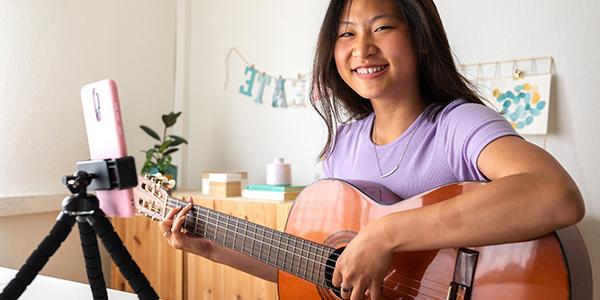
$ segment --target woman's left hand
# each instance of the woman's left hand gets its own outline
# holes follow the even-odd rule
[[[372,300],[376,300],[381,299],[383,280],[390,265],[394,254],[392,250],[386,248],[385,241],[385,236],[380,233],[378,226],[365,226],[347,246],[338,259],[336,265],[332,279],[333,286],[340,287],[342,298],[354,300],[364,299],[367,292]]]

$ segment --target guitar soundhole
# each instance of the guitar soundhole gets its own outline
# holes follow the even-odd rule
[[[325,277],[328,288],[338,297],[341,298],[340,290],[338,287],[334,287],[332,282],[332,278],[335,267],[335,265],[337,261],[337,259],[341,254],[344,251],[345,247],[341,247],[330,254],[329,258],[328,258],[325,270]]]

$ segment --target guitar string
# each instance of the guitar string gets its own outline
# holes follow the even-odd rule
[[[435,299],[436,297],[433,296],[425,292],[408,285],[402,284],[394,280],[387,280],[384,284],[383,289],[386,289],[393,293],[402,293],[395,289],[399,287],[404,287],[415,290],[416,291],[422,295],[430,297]],[[437,292],[443,295],[442,298],[446,298],[446,285],[439,283],[438,284],[442,286],[443,286],[444,290],[438,290],[423,283],[419,286],[429,289],[435,292]],[[219,229],[219,227],[223,228],[223,226],[219,225],[220,221],[221,220],[217,219],[217,223],[214,224],[214,233],[216,237],[217,235],[217,229]],[[230,237],[232,238],[231,243],[232,241],[232,245],[235,245],[236,238],[235,235],[236,232],[232,229],[225,228],[226,231],[229,231],[234,233],[234,237]],[[237,218],[235,217],[230,217],[229,215],[223,214],[227,219],[228,220],[223,219],[222,222],[227,222],[226,225],[232,225],[233,227],[233,224],[229,224],[229,221],[231,221],[231,218]],[[300,256],[302,259],[302,256],[293,252],[290,252],[286,250],[288,249],[283,249],[275,246],[271,246],[271,247],[280,249],[292,254],[293,255]],[[394,289],[385,286],[386,283],[391,283],[396,285]],[[210,210],[209,210],[205,208],[204,209],[208,210],[205,212],[207,213],[206,217],[214,220],[216,218],[209,216]],[[409,277],[405,276],[400,276],[413,281],[420,283],[421,281],[413,279]],[[198,206],[195,212],[193,211],[191,212],[197,214],[195,215],[199,215],[200,211],[199,212],[198,208],[203,208],[203,207]],[[272,239],[267,237],[266,235],[262,235],[262,237],[270,240],[274,243],[276,241]],[[228,241],[225,234],[224,236],[223,245],[226,245],[227,241]],[[297,242],[298,241],[302,241],[303,240],[291,235],[289,236],[293,238],[295,238]],[[292,258],[291,265],[291,270],[293,271],[294,266],[294,262]],[[248,237],[250,239],[265,244],[262,240],[258,240]],[[301,248],[300,249],[301,251],[310,253],[309,251]],[[309,268],[305,268],[305,275],[309,275],[307,273]],[[263,228],[263,232],[267,233],[265,232],[270,228]],[[333,283],[329,280],[325,280],[325,283]],[[192,216],[192,218],[196,221],[201,218],[196,218]],[[325,266],[324,265],[320,263],[313,260],[313,262],[316,262],[317,264],[321,264],[321,266]],[[301,266],[298,266],[298,270],[300,273],[300,270]],[[332,274],[329,272],[325,271],[325,274]],[[276,268],[277,266],[277,262],[273,263],[274,264]],[[267,258],[267,263],[271,264],[269,260]],[[309,278],[305,278],[309,280],[313,280],[315,279]],[[179,204],[179,200],[175,199],[173,200],[177,201]],[[242,220],[238,218],[238,224],[236,225],[239,225],[239,220]],[[261,247],[261,253],[259,254],[262,254],[262,244]],[[218,215],[219,211],[214,213]],[[190,215],[186,216],[186,223],[187,221],[187,217],[190,217],[188,216]],[[186,204],[185,202],[181,202],[182,204]],[[298,247],[292,246],[293,248],[297,248]],[[432,282],[436,282],[431,280],[427,279]],[[325,288],[329,288],[330,287],[324,286]],[[408,296],[414,297],[416,297],[412,295]],[[257,230],[260,227],[256,227]],[[254,249],[250,249],[251,252]],[[213,228],[206,228],[209,229],[213,229]],[[314,267],[313,269],[313,274],[314,272]],[[246,248],[243,245],[244,249]],[[280,239],[280,243],[281,245],[281,241]],[[263,257],[258,256],[261,258]],[[319,277],[319,275],[316,276]],[[257,225],[259,224],[254,224]],[[323,258],[325,257],[320,257]],[[423,278],[426,279],[428,278]]]
[[[226,228],[224,226],[217,224],[222,222],[224,223],[230,221],[233,217],[225,214],[223,215],[230,219],[226,220],[218,220],[208,214],[211,212],[206,208],[200,207],[202,206],[197,206],[195,211],[191,211],[199,218],[194,218],[195,221],[202,219],[202,217],[198,208],[207,210],[206,217],[218,221],[213,226],[219,227],[235,234],[236,232],[235,230]],[[290,250],[274,246],[275,240],[263,234],[258,233],[258,230],[256,236],[261,237],[265,239],[269,239],[273,245],[265,243],[261,240],[255,239],[250,237],[246,235],[250,239],[267,245],[273,248],[284,251],[293,255],[300,257],[300,259],[306,258],[300,254],[293,252],[288,251]],[[309,242],[308,246],[312,246],[313,249],[318,249],[314,242],[293,236],[283,232],[275,231],[279,234],[284,234],[288,235],[288,243],[291,237],[297,241],[303,242],[303,240]],[[448,285],[437,281],[426,278],[422,278],[436,284],[437,284],[444,289],[444,293]],[[258,224],[254,224],[257,230],[261,227],[264,233],[271,229]],[[293,251],[295,249],[309,254],[313,253],[308,250],[301,248],[291,246]],[[175,198],[171,198],[181,204],[187,205],[187,202],[183,202]],[[405,276],[405,278],[412,280],[416,282],[421,283],[421,281]],[[312,262],[326,266],[326,265],[312,259],[310,259]],[[334,249],[323,245],[318,245],[327,248],[333,253]],[[325,260],[325,256],[315,254],[315,257],[319,257]],[[327,258],[326,261],[330,262],[335,263],[335,260]],[[339,256],[335,252],[330,256]],[[242,219],[237,218],[238,220],[247,221]],[[281,244],[281,239],[278,243]],[[248,222],[252,225],[254,223]],[[215,211],[216,214],[220,213]],[[228,222],[227,225],[231,225]],[[326,249],[320,249],[323,250],[328,250]],[[235,243],[235,237],[234,240]],[[293,265],[293,259],[292,262]]]
[[[439,298],[419,289],[409,285],[403,284],[391,279],[389,279],[385,281],[384,280],[382,288],[387,291],[388,297],[390,293],[394,293],[398,295],[403,295],[408,296],[412,298],[419,296],[426,296],[430,298],[437,299],[445,299],[447,295],[446,294],[446,290],[437,290],[433,288],[426,285],[421,285],[421,287],[429,289],[435,292],[440,293],[442,298]],[[218,230],[220,226],[222,230],[224,226],[219,225],[215,226],[207,227],[207,231],[203,233],[207,236],[214,235],[218,233],[217,228]],[[401,287],[413,290],[417,292],[417,295],[413,295],[407,292],[403,292],[396,289],[399,287]],[[233,243],[238,239],[234,236],[229,239],[224,236],[223,245],[226,245],[229,240]],[[248,239],[261,242],[263,241],[248,237]],[[235,230],[225,229],[226,230],[235,234]],[[325,283],[329,283],[332,284],[332,281],[325,279]],[[394,287],[385,286],[386,284],[396,285]],[[417,281],[405,276],[401,276],[410,280]],[[292,259],[292,266],[291,271],[293,271],[294,264]],[[210,218],[214,220],[214,218],[207,215],[204,217]],[[270,238],[266,236],[261,236],[266,239],[270,239]],[[313,260],[315,262],[322,266],[326,266],[323,264],[321,264]],[[271,261],[267,259],[268,264],[271,264]],[[297,268],[299,269],[302,267],[298,264]],[[325,274],[332,274],[329,272],[325,271]],[[243,246],[241,246],[245,249],[249,249]],[[276,264],[275,262],[275,267],[279,267]],[[250,251],[254,250],[250,247]],[[291,253],[299,256],[301,256],[297,254]],[[321,277],[318,274],[317,277]],[[330,288],[326,286],[322,287]],[[223,221],[228,221],[224,219]],[[276,241],[271,239],[274,242]],[[272,246],[276,248],[278,247]]]
[[[447,295],[447,291],[444,286],[444,290],[437,290],[427,285],[421,285],[421,287],[431,290],[439,295],[432,295],[427,292],[414,287],[409,285],[403,284],[391,279],[389,279],[383,282],[382,289],[386,291],[386,295],[390,296],[390,294],[402,295],[407,296],[414,299],[418,296],[425,296],[434,299],[446,299]],[[396,288],[401,287],[416,291],[417,295],[414,295],[407,292],[402,292]],[[210,234],[216,233],[217,227],[207,227],[207,232]],[[325,283],[328,283],[333,285],[331,280],[325,279]],[[401,276],[410,280],[417,281],[405,276]],[[230,241],[235,240],[235,236],[231,239],[227,239]],[[332,274],[329,272],[325,271],[325,274]],[[298,265],[298,269],[302,268]],[[389,285],[395,286],[391,288]],[[223,240],[224,244],[227,242]],[[293,266],[293,260],[292,262],[292,268]],[[321,277],[318,274],[317,277]],[[326,286],[322,287],[330,288]],[[402,297],[398,298],[402,300]],[[264,237],[268,239],[265,235]],[[267,260],[270,263],[271,262]]]
[[[444,288],[443,290],[436,289],[425,284],[420,281],[406,276],[401,276],[405,278],[421,284],[421,286],[425,287],[433,291],[445,294],[447,285],[440,283],[434,281],[426,278],[427,280],[437,284]],[[222,222],[215,218],[210,215],[210,211],[207,210],[206,214],[206,218],[210,218],[211,219],[216,220],[217,223],[210,225],[214,225],[215,229],[214,235],[218,235],[216,230],[220,228],[233,233],[236,234],[236,230],[230,229],[218,224]],[[293,255],[300,257],[300,259],[307,259],[300,254],[294,253],[296,252],[291,252],[286,249],[281,248],[276,246],[267,244],[261,240],[255,239],[247,236],[250,240],[257,241],[264,244],[276,249],[282,250]],[[198,207],[196,210],[191,212],[199,217],[192,217],[195,221],[199,220],[201,216]],[[403,286],[414,289],[418,291],[418,290],[412,287],[400,284],[400,283],[394,280],[388,280],[388,282],[401,286]],[[237,217],[230,217],[229,215],[225,215],[228,219],[221,220],[228,225],[234,225],[227,223],[232,219]],[[276,242],[275,240],[259,233],[259,234],[254,236],[264,237],[264,239],[269,239],[272,243]],[[311,252],[305,249],[292,246],[292,247],[302,252],[306,252],[310,254]],[[309,258],[313,262],[321,266],[325,267],[327,265]],[[231,237],[232,241],[232,245],[234,245],[236,240],[235,236]],[[177,199],[172,199],[182,204],[187,204],[187,202],[182,202]],[[325,256],[315,255],[315,257],[319,257],[325,260]],[[294,263],[292,258],[291,264],[291,268],[293,271]],[[264,233],[270,228],[262,228]],[[225,246],[228,240],[224,240],[223,243]],[[298,240],[298,238],[294,236],[289,236],[295,239]],[[327,259],[327,261],[336,262],[331,259]],[[332,274],[330,272],[325,271],[325,274]],[[297,266],[300,273],[301,266]],[[308,244],[308,246],[316,247],[316,246]],[[274,266],[278,267],[276,262]],[[224,235],[224,239],[226,239],[226,235]],[[267,263],[268,261],[270,265],[270,260],[269,262],[267,258]],[[257,226],[256,229],[260,229]],[[290,239],[288,236],[288,242]],[[251,252],[254,249],[250,249]],[[262,255],[262,249],[260,253]],[[306,270],[305,273],[306,274],[308,270]],[[279,243],[281,244],[281,240]],[[334,249],[329,248],[332,250]],[[327,268],[324,269],[327,270]],[[217,213],[219,212],[214,212]],[[239,217],[238,220],[239,222]],[[246,246],[241,246],[244,247]]]
[[[199,217],[194,219],[197,223],[197,220],[202,219],[202,217],[198,208],[207,210],[206,217],[218,221],[214,225],[217,227],[225,228],[217,223],[223,222],[223,223],[227,222],[236,217],[231,217],[225,214],[223,215],[230,219],[226,220],[217,220],[213,217],[209,215],[210,211],[206,208],[199,206],[197,206],[195,211],[191,211]],[[292,239],[302,242],[303,240],[309,242],[308,246],[310,246],[314,249],[319,250],[329,250],[327,249],[318,249],[314,242],[293,236],[283,232],[275,231],[279,234],[284,234],[288,235],[288,243]],[[261,240],[254,239],[247,236],[249,239],[262,243],[279,250],[282,250],[293,255],[298,256],[303,260],[304,256],[276,246],[265,243]],[[427,278],[423,278],[433,283],[437,284],[445,290],[447,288],[447,284],[442,283]],[[270,238],[263,234],[261,234],[256,231],[255,234],[258,233],[258,235],[254,235],[265,239],[269,239],[273,243],[278,242],[271,238]],[[258,224],[254,224],[257,230],[261,228],[265,234],[270,229]],[[301,248],[291,246],[293,251],[295,249],[309,254],[313,253],[308,250]],[[171,198],[181,204],[188,204],[175,198]],[[322,245],[316,245],[328,248],[332,253],[335,249]],[[315,257],[319,257],[325,260],[325,256],[315,254]],[[416,282],[421,283],[421,281],[408,277],[405,278],[410,279]],[[335,263],[335,260],[327,258],[326,261],[330,262]],[[224,228],[231,232],[236,233],[236,231],[232,229]],[[335,252],[330,256],[339,256]],[[311,260],[316,263],[321,264],[321,263],[312,259]],[[248,221],[236,218],[243,221],[248,222]],[[216,214],[220,213],[215,211],[215,215]],[[278,243],[281,244],[281,239]],[[254,223],[249,222],[250,225]],[[293,259],[292,262],[293,265]]]
[[[328,250],[326,249],[319,249],[318,246],[329,248],[330,252],[333,252],[335,249],[322,245],[317,244],[311,241],[294,236],[283,232],[275,231],[279,234],[284,234],[288,235],[288,243],[291,237],[297,241],[303,242],[303,240],[309,242],[308,246],[313,248],[315,250]],[[268,244],[267,245],[276,249],[284,251],[293,255],[299,256],[301,260],[305,257],[301,255],[276,246],[274,246],[275,240],[270,238],[263,234],[258,236],[269,239],[273,244],[273,245]],[[239,222],[239,220],[252,224],[256,227],[257,231],[261,226],[264,234],[270,229],[258,224],[254,224],[245,220],[234,217],[224,214],[228,219],[222,221],[228,223],[233,218],[237,218]],[[196,214],[199,218],[195,219],[196,223],[202,217],[199,210],[202,209],[206,210],[206,216],[215,220],[215,219],[210,216],[210,209],[200,206],[196,206]],[[170,197],[167,201],[171,200],[176,202],[175,205],[178,206],[184,206],[189,203],[172,197]],[[445,291],[448,285],[428,278],[422,277],[424,279],[440,286]],[[299,250],[306,253],[311,254],[309,250],[292,246],[292,250]],[[408,277],[404,276],[404,277],[420,284],[422,281]],[[325,261],[334,263],[337,261],[332,259],[328,258]],[[335,258],[339,257],[339,254],[335,253],[329,255]],[[315,257],[325,259],[325,256],[315,254]],[[227,230],[235,234],[237,232],[234,230]],[[320,262],[310,259],[315,263],[321,264]],[[256,241],[266,244],[259,240],[253,239]],[[217,214],[221,212],[214,211]],[[219,227],[218,223],[215,226]],[[281,246],[281,239],[279,243]],[[218,222],[220,221],[216,220]],[[293,265],[293,259],[292,262]]]

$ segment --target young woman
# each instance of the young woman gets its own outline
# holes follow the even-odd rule
[[[485,106],[469,84],[457,71],[440,17],[432,0],[331,0],[320,32],[314,66],[314,83],[312,103],[328,125],[329,139],[321,154],[325,177],[366,180],[379,183],[404,198],[453,182],[468,181],[490,181],[486,185],[445,201],[413,210],[390,214],[364,227],[349,244],[338,260],[333,277],[333,285],[341,287],[343,299],[362,299],[367,291],[373,299],[379,299],[384,275],[395,252],[486,245],[526,240],[578,222],[584,215],[583,201],[575,183],[554,158],[543,150],[523,140],[499,114]],[[191,237],[181,232],[182,226],[190,205],[183,209],[171,211],[160,225],[171,245],[272,281],[277,281],[275,268],[201,238]]]

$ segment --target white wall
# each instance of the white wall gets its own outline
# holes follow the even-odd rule
[[[549,122],[549,134],[546,141],[546,148],[567,170],[574,178],[584,196],[587,212],[585,218],[578,226],[584,236],[592,260],[596,300],[600,295],[600,239],[597,234],[600,227],[600,174],[598,155],[600,147],[600,125],[597,121],[597,115],[600,110],[598,76],[597,72],[600,68],[600,39],[598,32],[600,21],[596,12],[600,11],[600,2],[591,0],[572,1],[542,0],[520,1],[516,0],[494,1],[490,0],[480,1],[454,0],[450,1],[436,1],[453,47],[463,62],[473,62],[536,56],[552,56],[555,61]]]
[[[314,160],[324,140],[324,125],[311,110],[277,109],[254,104],[252,100],[237,93],[241,81],[230,80],[228,91],[223,91],[225,72],[224,58],[228,50],[236,45],[257,68],[286,76],[309,71],[316,37],[327,1],[323,0],[295,1],[262,0],[258,1],[228,1],[197,2],[186,1],[189,10],[185,22],[185,39],[189,64],[184,73],[183,107],[188,107],[189,127],[185,129],[190,139],[184,173],[186,178],[185,185],[190,188],[200,188],[200,171],[210,169],[241,169],[249,171],[250,182],[264,182],[264,166],[273,156],[283,155],[293,162],[294,180],[297,184],[308,184],[317,170]],[[600,67],[600,41],[597,34],[600,21],[594,14],[600,10],[600,3],[592,0],[572,1],[546,0],[518,1],[478,1],[454,0],[450,1],[436,1],[448,32],[450,41],[460,59],[464,63],[538,56],[553,56],[556,64],[551,103],[550,132],[546,140],[546,147],[564,166],[579,184],[587,205],[587,214],[580,226],[592,256],[594,272],[600,272],[600,239],[593,233],[600,228],[600,172],[598,167],[597,152],[600,146],[599,125],[594,119],[600,110],[598,77],[596,72]],[[241,70],[239,60],[231,59],[230,72],[239,79]],[[596,290],[600,290],[600,280],[597,275],[595,281]]]
[[[129,153],[136,156],[138,167],[143,163],[140,150],[151,145],[151,141],[138,127],[139,123],[158,128],[161,123],[160,115],[169,111],[173,106],[176,15],[175,3],[170,1],[123,1],[119,0],[103,1],[60,0],[52,1],[33,1],[1,0],[0,6],[0,201],[5,197],[67,194],[67,190],[61,183],[61,176],[73,173],[77,161],[89,158],[82,113],[79,91],[84,84],[106,78],[113,78],[119,86],[122,112]],[[31,241],[41,241],[47,232],[39,228],[54,221],[46,214],[7,218],[0,221],[0,266],[19,267],[24,261],[22,254],[32,252]],[[83,265],[71,262],[77,243],[69,243],[65,251],[61,250],[52,260],[62,268],[54,268],[50,274],[82,281],[86,280]]]
[[[265,165],[277,156],[282,156],[292,163],[293,183],[309,183],[319,171],[315,161],[325,137],[322,132],[320,121],[310,108],[302,109],[274,109],[266,104],[256,105],[252,99],[242,96],[237,92],[242,82],[244,64],[233,54],[230,60],[230,78],[227,91],[223,91],[226,73],[225,56],[231,47],[239,47],[245,57],[252,61],[258,69],[286,77],[295,77],[299,73],[309,72],[311,68],[313,48],[324,6],[320,1],[269,1],[188,1],[190,13],[189,26],[189,75],[187,79],[189,113],[185,116],[189,121],[189,133],[188,162],[184,184],[191,188],[200,188],[200,175],[203,170],[215,169],[226,170],[249,170],[249,182],[265,182]],[[264,103],[270,103],[270,99],[265,94]],[[274,86],[271,82],[271,92]]]

